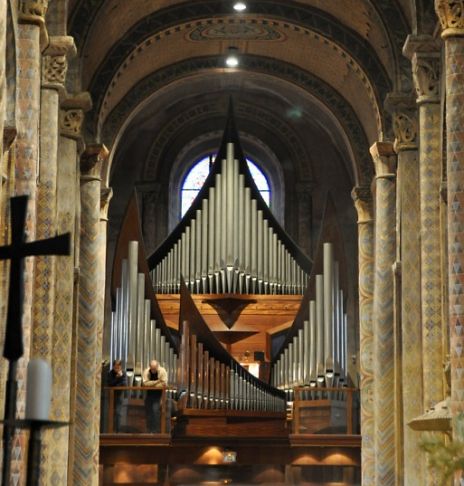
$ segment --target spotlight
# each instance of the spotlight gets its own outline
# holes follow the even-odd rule
[[[235,11],[239,12],[243,12],[247,7],[245,3],[246,2],[242,2],[238,1],[234,3],[233,7]]]

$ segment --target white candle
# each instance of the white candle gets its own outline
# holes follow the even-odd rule
[[[25,412],[26,419],[33,420],[48,420],[51,400],[52,378],[52,373],[50,365],[44,359],[31,359],[28,364],[27,371],[26,411]]]

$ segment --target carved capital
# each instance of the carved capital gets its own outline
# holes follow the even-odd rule
[[[70,138],[77,140],[81,138],[81,129],[84,118],[84,113],[90,109],[92,105],[89,93],[85,92],[74,95],[74,96],[63,101],[61,105],[60,122],[60,131],[61,135]]]
[[[401,111],[396,111],[393,115],[393,130],[395,137],[394,149],[397,153],[406,150],[413,150],[417,149],[417,135],[418,131],[417,116],[416,110],[407,110],[405,109]]]
[[[413,78],[417,95],[417,103],[439,103],[440,99],[440,70],[441,62],[439,53],[415,53],[412,58],[412,70]]]
[[[389,142],[376,142],[370,147],[370,151],[373,161],[375,170],[376,178],[394,178],[396,175],[396,155],[393,147],[393,143]]]
[[[18,11],[19,21],[23,23],[43,24],[45,20],[45,16],[48,8],[48,0],[19,0],[19,7]]]
[[[81,109],[70,108],[70,109],[60,111],[60,132],[63,136],[74,139],[79,139],[81,135],[81,129],[84,118],[84,111]]]
[[[54,56],[44,55],[42,59],[42,86],[46,88],[59,89],[63,88],[64,90],[64,85],[68,66],[67,59],[65,55]]]
[[[352,189],[351,195],[358,215],[358,224],[365,223],[369,223],[373,222],[373,202],[372,193],[369,187],[365,186],[357,186]]]
[[[109,152],[105,145],[101,144],[93,144],[87,146],[81,156],[80,161],[80,167],[81,173],[89,176],[93,178],[101,179],[101,170],[103,163],[109,155]]]
[[[464,0],[435,0],[435,10],[440,22],[442,30],[441,38],[445,38],[453,36],[464,36]]]
[[[42,51],[48,44],[48,33],[45,24],[45,17],[48,7],[48,0],[19,0],[18,13],[18,23],[39,25],[40,29],[40,43]]]

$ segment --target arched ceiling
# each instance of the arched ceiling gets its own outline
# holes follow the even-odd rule
[[[107,143],[111,149],[129,126],[127,122],[143,109],[153,117],[163,120],[159,104],[163,90],[171,90],[174,99],[190,100],[193,105],[181,109],[194,108],[197,98],[188,95],[190,85],[201,79],[204,95],[217,88],[232,71],[224,67],[224,56],[229,46],[237,47],[242,58],[241,67],[234,72],[235,78],[252,79],[252,95],[255,108],[265,108],[277,118],[279,111],[269,93],[278,96],[279,90],[296,93],[303,102],[294,104],[297,111],[304,105],[303,119],[320,119],[320,113],[334,121],[332,128],[324,127],[331,140],[338,139],[337,150],[350,160],[342,162],[349,166],[353,183],[367,184],[371,170],[366,157],[369,144],[387,136],[390,123],[382,103],[389,92],[410,90],[410,64],[400,53],[405,39],[411,31],[414,10],[408,1],[341,0],[337,1],[313,0],[248,0],[245,13],[234,13],[232,1],[204,0],[130,0],[69,0],[69,31],[78,46],[82,89],[90,91],[94,105],[86,120],[87,137]],[[229,85],[223,95],[238,91]],[[170,109],[172,117],[181,116],[182,110],[176,113]],[[310,122],[306,129],[315,133]]]

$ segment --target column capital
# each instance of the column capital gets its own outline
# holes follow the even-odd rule
[[[94,180],[96,179],[101,180],[101,172],[102,166],[109,154],[108,150],[104,144],[94,144],[86,146],[86,147],[80,158],[80,168],[82,176]]]
[[[41,48],[44,49],[48,44],[48,33],[45,24],[45,17],[48,7],[48,0],[19,0],[18,11],[18,23],[38,25],[40,29],[40,40]]]
[[[406,150],[417,150],[417,137],[418,133],[417,114],[417,110],[415,101],[410,95],[406,95],[402,93],[389,93],[385,100],[385,108],[392,114],[393,130],[395,136],[394,149],[397,153]]]
[[[81,139],[81,128],[84,117],[84,113],[89,110],[92,106],[90,95],[88,92],[82,92],[64,100],[61,104],[62,111],[60,113],[60,135],[77,140]]]
[[[389,178],[387,179],[395,178],[396,174],[396,156],[392,142],[375,142],[370,148],[370,152],[373,160],[376,178]]]
[[[460,1],[454,0],[435,0],[435,11],[439,19],[442,30],[441,37],[444,39],[455,36],[464,36],[464,10]]]
[[[55,89],[59,91],[62,98],[65,96],[65,87],[64,87],[68,65],[68,58],[76,56],[76,48],[73,37],[69,36],[51,36],[48,47],[44,51],[42,59],[42,87],[51,89]]]
[[[351,194],[358,216],[358,224],[365,223],[370,223],[374,221],[373,214],[373,203],[372,192],[368,186],[355,186],[352,191]]]

